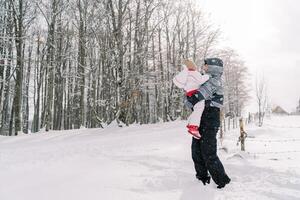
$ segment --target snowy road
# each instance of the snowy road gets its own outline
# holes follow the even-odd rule
[[[229,175],[232,179],[232,183],[221,190],[216,189],[216,185],[212,183],[205,187],[195,179],[193,165],[190,155],[190,146],[191,138],[185,134],[185,122],[179,121],[168,123],[152,125],[134,126],[122,128],[111,126],[104,129],[86,129],[70,131],[25,135],[14,137],[0,137],[0,200],[84,200],[102,199],[109,200],[192,200],[196,199],[233,200],[254,199],[265,200],[269,199],[300,200],[300,117],[274,117],[266,122],[266,126],[262,128],[251,126],[245,128],[250,138],[246,143],[246,153],[240,153],[236,143],[238,135],[237,129],[226,134],[221,146],[227,149],[227,153],[220,149],[219,154]]]

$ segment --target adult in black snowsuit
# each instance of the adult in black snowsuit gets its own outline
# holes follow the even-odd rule
[[[211,77],[208,82],[207,82],[199,88],[199,92],[191,97],[187,97],[187,103],[190,107],[195,104],[200,100],[205,99],[205,108],[201,118],[201,122],[200,124],[199,131],[201,135],[200,139],[193,138],[191,148],[194,165],[196,172],[196,178],[203,182],[204,185],[210,183],[210,177],[216,183],[218,188],[222,188],[231,181],[226,173],[222,164],[220,160],[217,155],[217,141],[216,137],[220,126],[220,108],[223,103],[223,90],[221,82],[221,76],[223,72],[223,63],[221,59],[215,58],[209,58],[205,60],[204,71],[211,75]]]

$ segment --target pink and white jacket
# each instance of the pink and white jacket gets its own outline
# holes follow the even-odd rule
[[[200,85],[204,84],[209,78],[209,75],[203,75],[199,72],[196,70],[189,70],[186,68],[183,70],[173,78],[173,82],[176,86],[185,90],[187,96],[192,96],[195,92],[196,94],[197,89],[199,89]]]

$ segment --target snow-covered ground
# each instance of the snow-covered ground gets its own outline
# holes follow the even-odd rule
[[[267,119],[264,127],[259,128],[254,125],[247,126],[246,130],[249,136],[246,141],[246,152],[241,153],[236,145],[238,134],[238,130],[227,132],[223,141],[219,141],[219,155],[232,182],[222,190],[217,189],[214,183],[204,186],[195,179],[190,150],[191,137],[185,133],[185,121],[179,121],[150,125],[134,125],[129,127],[119,128],[112,125],[104,129],[86,129],[24,135],[16,137],[0,137],[0,200],[96,200],[100,199],[107,200],[200,200],[226,200],[256,199],[261,200],[271,199],[294,200],[300,200],[300,116],[288,116],[286,117],[274,117]]]

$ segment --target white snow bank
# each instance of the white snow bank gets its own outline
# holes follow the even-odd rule
[[[270,199],[276,199],[293,200],[300,199],[300,152],[300,142],[288,140],[300,138],[300,128],[290,128],[300,126],[300,116],[267,118],[266,126],[259,128],[255,126],[249,126],[245,129],[250,137],[246,141],[246,152],[240,152],[236,143],[238,135],[238,129],[226,134],[221,146],[228,151],[219,150],[219,154],[227,172],[232,179],[231,183],[222,190],[218,190],[214,183],[204,186],[195,179],[193,165],[190,154],[190,147],[191,139],[185,129],[186,122],[180,121],[150,125],[136,125],[121,128],[114,126],[110,126],[105,129],[90,129],[63,131],[55,131],[48,133],[33,134],[14,137],[0,137],[0,200],[64,200],[68,199],[77,200],[103,199],[108,200],[172,200],[179,199],[184,200],[205,199],[227,200],[257,199],[261,200]],[[287,140],[279,143],[278,140]],[[270,152],[281,152],[276,154]],[[296,151],[287,153],[287,151]]]

